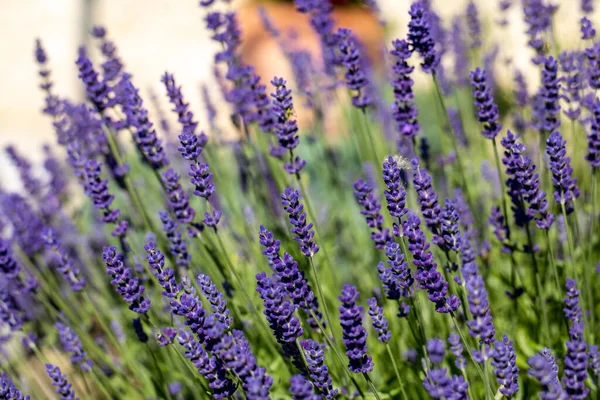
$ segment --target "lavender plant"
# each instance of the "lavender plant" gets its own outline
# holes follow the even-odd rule
[[[500,74],[482,1],[471,0],[446,23],[430,1],[420,0],[409,5],[407,35],[390,41],[389,62],[383,67],[369,54],[359,31],[335,26],[335,5],[327,1],[295,0],[295,8],[306,15],[321,49],[320,58],[296,41],[263,8],[259,16],[291,64],[291,79],[283,69],[275,78],[262,76],[241,53],[243,36],[235,8],[203,0],[198,11],[219,49],[212,62],[224,103],[219,104],[203,81],[201,93],[207,114],[198,118],[172,73],[155,79],[167,92],[148,100],[136,85],[117,38],[98,25],[91,32],[100,55],[80,47],[75,62],[86,99],[82,102],[63,96],[54,81],[59,74],[40,38],[34,44],[43,108],[57,146],[45,146],[38,166],[28,150],[10,146],[4,152],[11,166],[0,184],[0,364],[0,399],[54,398],[275,399],[589,399],[599,396],[598,303],[600,120],[600,50],[592,17],[593,1],[580,1],[581,15],[571,22],[581,30],[581,43],[565,43],[551,31],[556,6],[545,0],[528,0],[521,3],[527,39],[522,45],[542,79],[531,81],[510,63],[502,64],[515,79],[507,83]],[[324,116],[337,115],[346,140],[332,140]],[[513,23],[510,0],[499,4],[501,27]],[[305,126],[299,116],[298,97],[315,118]],[[20,190],[3,186],[5,177],[19,181]],[[423,85],[420,74],[431,75],[435,86]],[[173,114],[161,114],[168,103]]]

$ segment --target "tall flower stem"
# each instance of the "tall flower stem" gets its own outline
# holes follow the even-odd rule
[[[149,232],[153,231],[152,226],[148,217],[144,210],[138,193],[127,174],[124,174],[123,180],[130,198],[137,212],[141,218],[145,229]],[[118,165],[123,167],[123,161],[113,135],[110,129],[103,124],[103,129],[108,142],[109,148]]]
[[[333,330],[333,321],[329,313],[328,308],[325,297],[323,293],[321,284],[318,275],[315,263],[314,262],[313,257],[308,257],[309,263],[311,267],[319,295],[320,301],[323,304],[325,316],[330,325],[331,334],[335,343],[335,336]]]
[[[366,381],[371,389],[373,393],[373,394],[377,400],[381,400],[381,399],[378,392],[369,375],[365,372],[363,372],[363,375]]]
[[[579,280],[575,265],[574,250],[572,238],[572,234],[568,220],[565,204],[561,201],[560,205],[565,227],[567,239],[569,253],[571,270],[571,275],[575,279]]]
[[[498,148],[495,136],[493,140],[492,140],[494,152],[494,156],[496,165],[500,187],[502,187],[503,180],[502,177],[501,166]],[[503,213],[503,214],[507,229],[507,239],[510,239],[510,228],[508,223],[509,219],[508,210],[506,199],[506,197],[501,189],[500,198],[501,196]]]
[[[444,117],[446,125],[449,131],[449,135],[452,143],[453,149],[456,155],[456,162],[461,180],[461,187],[465,194],[470,209],[475,210],[473,200],[471,197],[467,183],[466,176],[461,159],[456,136],[453,130],[449,115],[439,83],[435,71],[432,76],[437,95]],[[479,226],[481,226],[481,222],[477,213],[474,214]]]
[[[336,358],[347,376],[351,381],[359,393],[359,394],[364,400],[365,396],[364,393],[353,376],[348,367],[344,362],[341,355],[329,336],[327,335],[325,330],[315,312],[311,308],[310,314],[316,323],[329,347],[332,349]]]
[[[560,294],[560,279],[558,274],[558,270],[555,261],[548,229],[546,229],[545,232],[548,248],[548,254],[550,261],[550,265],[553,272],[555,284],[555,289],[557,294]],[[565,221],[565,226],[567,223],[565,219]]]
[[[373,135],[374,135],[369,126],[369,121],[367,112],[364,108],[361,110],[363,125],[365,130],[364,132],[368,139],[374,159],[374,165],[379,167],[382,160],[378,155],[375,142]]]
[[[525,226],[527,238],[528,240],[529,250],[534,268],[534,276],[536,288],[536,293],[535,297],[538,301],[538,307],[541,314],[543,330],[542,328],[542,334],[545,338],[545,340],[549,339],[549,326],[546,311],[543,300],[543,290],[536,257],[534,251],[534,244],[529,225],[529,222]]]
[[[385,346],[388,354],[392,363],[396,377],[398,381],[402,395],[401,399],[408,400],[409,398],[406,393],[405,390],[404,384],[400,374],[399,371],[395,358],[389,345],[389,343],[386,343]]]

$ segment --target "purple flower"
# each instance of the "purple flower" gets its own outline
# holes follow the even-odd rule
[[[469,74],[473,89],[472,93],[475,99],[474,103],[477,110],[476,114],[479,122],[483,123],[483,129],[481,133],[485,138],[494,140],[502,128],[502,126],[499,122],[499,114],[498,107],[494,101],[493,95],[490,88],[486,74],[486,71],[479,68],[477,68]]]
[[[586,159],[590,164],[594,168],[600,168],[600,100],[596,100],[593,105],[592,114],[592,120],[590,130],[587,137],[588,147],[588,154],[586,155]]]
[[[130,304],[129,309],[137,313],[142,314],[146,313],[150,307],[150,300],[145,298],[143,294],[145,290],[144,286],[140,284],[139,278],[135,277],[129,267],[124,264],[122,255],[116,252],[116,246],[104,247],[102,257],[103,261],[106,265],[106,271],[112,278],[111,283],[115,288],[116,292],[120,294],[126,302]]]
[[[495,330],[490,310],[487,293],[483,279],[480,274],[475,274],[466,278],[467,297],[469,309],[472,315],[472,320],[466,322],[469,329],[469,334],[482,342],[486,344],[491,344],[494,340]]]
[[[367,373],[372,371],[374,365],[370,356],[367,355],[367,333],[362,324],[362,320],[363,306],[356,306],[356,301],[359,297],[359,293],[353,285],[345,284],[342,290],[342,294],[338,297],[342,304],[339,309],[340,315],[340,324],[342,328],[344,346],[346,346],[346,354],[349,359],[349,363],[348,367],[351,372],[358,373]]]
[[[177,224],[171,217],[167,211],[162,211],[158,213],[163,225],[163,229],[170,243],[169,248],[171,255],[175,258],[177,266],[188,267],[191,259],[191,255],[188,251],[187,242],[182,236]]]
[[[426,344],[426,350],[429,357],[431,361],[435,366],[442,363],[445,357],[445,352],[446,350],[444,341],[436,337],[435,338],[429,339]]]
[[[470,43],[469,47],[472,49],[478,49],[482,46],[481,33],[481,26],[480,22],[478,9],[476,5],[472,0],[467,5],[466,11],[465,12],[468,37],[470,38]]]
[[[81,276],[79,268],[73,261],[61,243],[53,229],[48,229],[42,233],[42,239],[44,240],[47,250],[51,251],[57,271],[61,273],[74,291],[80,291],[85,287],[86,283],[85,277]]]
[[[131,81],[131,76],[124,73],[118,85],[119,93],[119,97],[118,102],[122,105],[122,110],[125,115],[127,124],[132,133],[134,139],[138,148],[152,168],[159,170],[169,164],[166,154],[162,145],[162,141],[158,139],[157,134],[152,124],[149,119],[148,112],[143,103],[138,90]]]
[[[87,98],[101,114],[109,105],[109,95],[110,89],[105,82],[99,79],[97,74],[85,48],[81,47],[79,49],[78,59],[75,61],[79,71],[79,77],[85,86]]]
[[[136,336],[141,343],[147,343],[149,339],[149,338],[144,329],[143,324],[140,318],[135,318],[133,319],[132,320],[132,326],[134,330],[134,332]]]
[[[275,122],[273,129],[278,141],[278,145],[282,150],[287,149],[290,155],[290,161],[284,164],[284,169],[290,174],[298,174],[306,164],[305,160],[293,155],[293,150],[299,145],[297,120],[290,118],[293,114],[293,102],[291,94],[291,90],[286,87],[286,81],[282,78],[275,77],[270,83],[275,87],[275,92],[271,93],[272,100],[273,99],[271,108]]]
[[[588,78],[588,82],[591,88],[595,90],[600,89],[600,43],[596,43],[590,47],[585,49],[585,54],[587,58],[588,63],[587,74]]]
[[[276,260],[280,259],[280,241],[275,239],[273,232],[268,231],[262,224],[259,229],[259,239],[260,243],[264,248],[262,253],[266,256],[269,261],[269,264],[272,268]]]
[[[173,313],[184,318],[184,324],[189,327],[191,331],[195,334],[200,343],[204,343],[206,339],[206,336],[203,328],[204,326],[206,315],[206,311],[203,307],[200,299],[196,294],[191,282],[188,278],[182,278],[182,292],[180,295],[179,299],[174,298],[169,302]]]
[[[464,371],[466,367],[466,361],[463,354],[463,346],[460,339],[459,335],[455,334],[456,333],[451,332],[448,339],[448,343],[450,344],[450,350],[455,357],[455,363],[456,367]]]
[[[41,237],[41,233],[44,228],[44,224],[40,217],[36,214],[35,209],[25,198],[15,193],[0,193],[0,198],[2,213],[12,225],[12,238],[14,243],[28,256],[32,256],[42,250],[44,243]]]
[[[329,373],[329,370],[325,362],[324,346],[317,342],[309,339],[301,340],[300,344],[303,348],[308,366],[309,376],[315,387],[324,395],[325,399],[333,399],[338,395],[338,390],[333,388],[332,383],[332,379]]]
[[[519,369],[516,364],[516,356],[514,350],[513,343],[504,333],[503,340],[494,342],[494,346],[491,352],[492,359],[491,364],[494,368],[494,374],[500,386],[499,391],[507,397],[511,397],[519,390],[518,377]]]
[[[514,161],[515,173],[514,173],[516,182],[520,187],[519,193],[523,200],[529,204],[526,213],[527,217],[534,219],[539,229],[549,229],[554,220],[554,216],[548,211],[548,204],[545,193],[540,187],[539,175],[535,171],[536,168],[532,161],[525,153],[526,148],[523,144],[516,142],[511,149],[511,153]]]
[[[448,376],[446,368],[432,369],[425,378],[423,384],[428,393],[432,399],[451,399],[464,400],[468,399],[468,382],[465,382],[463,376]]]
[[[565,205],[567,213],[573,212],[573,200],[579,197],[580,193],[577,183],[577,179],[572,177],[573,169],[570,164],[570,158],[566,156],[566,142],[557,130],[550,135],[546,141],[546,153],[549,158],[549,165],[552,175],[552,179],[554,190],[554,197],[556,202]]]
[[[589,393],[589,388],[585,387],[585,382],[588,376],[587,370],[588,366],[588,359],[587,346],[584,340],[583,333],[584,328],[582,311],[579,302],[579,291],[575,280],[567,278],[566,285],[566,292],[564,313],[570,324],[569,332],[570,338],[566,343],[567,350],[564,361],[564,371],[565,375],[562,381],[565,386],[565,390],[569,398],[578,399],[585,399]]]
[[[4,399],[19,400],[30,400],[30,396],[24,395],[22,393],[15,385],[12,380],[10,376],[3,371],[0,375],[0,398]]]
[[[388,259],[389,268],[385,268],[383,263],[378,264],[378,269],[385,293],[387,298],[391,300],[398,300],[402,297],[408,297],[412,296],[412,286],[414,282],[410,269],[404,255],[400,249],[400,246],[395,242],[391,241],[386,243],[385,252]]]
[[[357,202],[362,208],[361,213],[366,219],[367,225],[374,230],[371,234],[371,238],[375,244],[376,249],[382,249],[388,241],[392,240],[389,229],[383,229],[383,224],[384,220],[382,214],[380,213],[381,205],[374,195],[372,186],[363,180],[361,178],[353,184],[354,189],[353,193]]]
[[[289,391],[292,396],[292,400],[321,400],[322,396],[315,394],[313,386],[310,381],[301,375],[295,375],[290,378],[290,386]]]
[[[456,83],[462,86],[466,84],[468,75],[469,61],[468,51],[466,46],[463,31],[463,19],[458,14],[452,19],[452,23],[450,35],[450,42],[452,53],[453,51],[454,65],[453,70]]]
[[[52,383],[55,388],[55,392],[60,395],[61,400],[79,400],[75,397],[75,393],[72,388],[72,384],[67,381],[67,376],[62,373],[58,366],[51,364],[45,364],[47,374],[53,382]],[[12,396],[7,398],[13,398]]]
[[[59,322],[58,321],[55,325],[57,329],[59,340],[64,351],[71,354],[70,360],[72,364],[79,366],[82,371],[89,371],[93,364],[91,360],[83,349],[80,339],[76,333],[68,326]]]
[[[389,330],[389,323],[383,313],[383,308],[378,306],[376,297],[374,297],[367,300],[369,308],[368,312],[371,318],[372,322],[374,328],[378,334],[378,340],[384,343],[388,343],[391,337],[391,333]]]
[[[372,100],[369,95],[367,87],[370,83],[364,71],[364,67],[361,63],[361,56],[356,39],[350,29],[340,28],[337,33],[341,64],[345,69],[345,75],[346,85],[352,94],[352,102],[353,106],[362,109],[366,108],[372,104]]]
[[[15,278],[20,274],[21,269],[14,256],[12,252],[12,247],[9,241],[0,238],[0,271],[4,277],[10,279]]]
[[[306,221],[307,215],[304,211],[304,207],[299,201],[299,192],[288,186],[281,195],[281,199],[284,210],[288,213],[290,222],[293,227],[291,230],[295,240],[299,243],[302,253],[307,257],[311,257],[319,251],[319,247],[314,240],[314,235],[313,224]]]
[[[558,76],[558,63],[556,59],[551,56],[545,59],[544,64],[544,68],[542,71],[542,85],[539,93],[543,103],[543,121],[540,127],[543,132],[552,133],[560,127],[560,106],[559,102],[560,96],[560,79]]]
[[[224,399],[234,394],[235,390],[235,384],[227,376],[227,371],[222,363],[214,355],[210,356],[206,351],[194,338],[193,334],[186,330],[182,330],[179,334],[178,339],[179,343],[184,349],[184,355],[193,363],[196,368],[208,381],[208,385],[213,391],[212,396],[216,399]]]
[[[53,83],[51,79],[51,71],[48,65],[48,57],[40,39],[36,39],[35,44],[35,55],[36,61],[39,65],[39,74],[41,78],[40,88],[45,92],[46,96],[44,100],[46,104],[43,110],[44,113],[54,118],[58,116],[61,108],[61,103],[59,98],[52,93],[52,89]]]
[[[542,386],[542,390],[539,394],[540,398],[546,400],[554,399],[559,400],[565,400],[568,398],[563,390],[558,378],[558,367],[549,349],[546,348],[528,359],[529,367],[528,374],[537,380]]]
[[[264,272],[256,275],[257,283],[257,291],[264,303],[265,308],[264,313],[277,340],[283,348],[284,354],[292,359],[294,363],[300,370],[304,370],[301,356],[295,342],[304,333],[299,319],[294,314],[296,307],[290,301],[285,298],[286,291],[283,282],[277,281],[268,277]]]
[[[412,87],[414,83],[411,77],[414,67],[410,66],[407,61],[412,54],[408,41],[396,39],[392,43],[394,49],[389,52],[394,58],[395,62],[392,68],[394,75],[392,83],[395,100],[392,106],[392,112],[398,132],[405,137],[412,138],[418,134],[419,130],[419,125],[417,120],[418,110],[414,102],[414,95]]]
[[[552,23],[552,16],[558,7],[552,4],[544,4],[543,0],[529,0],[522,2],[525,23],[527,26],[526,34],[529,36],[528,45],[536,51],[536,57],[532,60],[537,64],[543,62],[543,54],[545,50],[545,42],[542,36],[544,32],[550,28]]]
[[[561,97],[569,104],[568,108],[563,111],[565,115],[572,120],[576,120],[581,115],[581,109],[580,105],[581,101],[581,91],[584,83],[583,78],[583,54],[580,52],[570,51],[563,51],[559,56],[560,65],[564,76],[563,79],[566,83],[565,87],[561,87]]]
[[[30,162],[23,155],[19,154],[14,146],[7,146],[5,149],[6,153],[17,170],[25,191],[33,198],[37,198],[41,195],[42,189],[42,185],[39,179],[36,178],[32,173],[32,167]]]
[[[387,203],[387,209],[392,217],[398,218],[398,222],[401,222],[401,217],[407,213],[406,204],[406,192],[401,180],[401,170],[398,166],[397,162],[393,157],[389,156],[383,164],[383,169],[382,173],[384,182],[386,186],[384,193]]]
[[[452,295],[448,298],[448,284],[440,273],[436,270],[437,265],[434,261],[432,252],[429,249],[430,245],[426,241],[425,235],[419,227],[420,221],[418,217],[413,213],[409,212],[407,220],[403,223],[403,230],[408,239],[408,247],[413,256],[413,263],[417,268],[416,280],[419,282],[419,288],[427,290],[429,300],[435,303],[436,311],[443,313],[447,313],[455,311],[460,305],[460,301],[456,295]]]
[[[183,189],[180,183],[180,177],[171,167],[162,174],[162,181],[166,189],[168,198],[167,202],[173,211],[178,222],[182,224],[189,224],[195,219],[195,211],[189,204],[189,198],[187,194]]]
[[[594,39],[596,35],[596,31],[593,26],[591,21],[586,17],[585,16],[580,19],[580,23],[581,25],[580,30],[582,34],[581,39],[583,40]]]
[[[18,301],[18,297],[21,294],[11,291],[8,286],[8,282],[4,282],[0,290],[0,322],[9,327],[11,331],[17,331],[21,329],[23,324],[25,321],[25,313]]]
[[[115,196],[109,192],[108,184],[108,180],[102,180],[100,176],[102,164],[93,159],[88,159],[85,164],[85,175],[86,173],[85,190],[86,194],[90,197],[95,207],[103,213],[102,221],[106,223],[116,223],[120,216],[120,210],[118,209],[111,210],[110,208]]]
[[[593,381],[597,384],[598,380],[598,376],[600,375],[600,353],[597,346],[593,345],[588,347],[589,359],[589,365],[593,377]]]
[[[430,23],[429,11],[426,9],[424,1],[420,0],[413,3],[410,8],[409,13],[411,19],[408,25],[408,40],[411,45],[413,50],[418,52],[421,56],[423,60],[421,66],[424,72],[429,73],[434,73],[439,64],[440,60],[435,48],[435,43],[432,34]]]
[[[436,236],[439,232],[440,224],[441,208],[438,203],[438,198],[432,186],[432,178],[427,172],[425,168],[420,168],[418,159],[414,158],[411,162],[413,171],[413,184],[417,195],[417,199],[426,224],[431,231]]]
[[[101,52],[105,59],[101,66],[103,70],[103,81],[108,84],[118,78],[123,68],[123,63],[117,55],[116,52],[116,47],[113,42],[106,39],[106,29],[101,26],[96,26],[92,28],[92,36],[93,36],[101,41],[99,47]]]
[[[197,282],[203,294],[208,301],[215,316],[220,323],[224,324],[226,330],[230,328],[234,319],[230,316],[230,312],[227,306],[227,302],[223,295],[212,281],[208,275],[200,274],[197,278]]]
[[[180,294],[181,286],[176,281],[174,271],[169,268],[165,268],[165,258],[161,251],[157,249],[154,241],[150,241],[144,245],[144,249],[147,253],[146,257],[150,268],[157,279],[160,286],[164,289],[162,295],[170,299],[175,298]]]
[[[198,146],[204,147],[208,141],[208,137],[202,132],[198,135],[195,133],[198,123],[193,120],[193,114],[189,109],[189,104],[185,102],[182,94],[181,87],[176,85],[173,74],[165,72],[161,80],[164,84],[170,101],[173,106],[173,111],[178,115],[178,120],[182,127],[182,133],[180,136],[186,138],[191,136],[197,139]]]
[[[462,239],[461,238],[459,228],[459,216],[456,207],[456,201],[446,198],[445,204],[440,219],[440,236],[437,241],[442,249],[447,252],[450,251],[454,251],[458,252],[460,248]]]
[[[594,6],[593,8],[594,2],[593,0],[581,0],[581,8],[582,12],[589,14],[593,12],[594,10]]]

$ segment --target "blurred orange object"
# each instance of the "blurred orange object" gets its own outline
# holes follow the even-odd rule
[[[314,62],[319,63],[322,59],[319,37],[311,27],[308,16],[297,11],[293,2],[262,2],[257,0],[248,2],[238,10],[239,21],[242,32],[241,58],[247,63],[253,65],[270,92],[268,82],[275,76],[280,76],[289,81],[294,81],[290,66],[278,42],[265,30],[258,10],[263,6],[274,27],[286,36],[292,31],[295,37],[294,48],[310,51]],[[335,29],[342,27],[351,29],[360,40],[362,46],[376,70],[381,70],[383,63],[383,43],[384,37],[383,30],[376,16],[366,7],[362,5],[334,6],[332,17],[336,24]],[[301,129],[309,126],[312,116],[306,109],[297,105],[296,111]]]

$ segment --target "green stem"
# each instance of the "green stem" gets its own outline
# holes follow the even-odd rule
[[[314,277],[316,283],[317,289],[321,303],[323,304],[325,316],[330,326],[331,334],[335,343],[335,337],[332,326],[333,322],[329,314],[328,308],[325,297],[323,293],[321,284],[318,275],[316,267],[312,256],[308,257],[309,263],[311,267]]]
[[[96,373],[94,368],[93,368],[89,371],[96,384],[96,385],[101,391],[106,398],[108,400],[113,399],[113,397],[112,397],[103,383]]]
[[[373,135],[369,126],[368,116],[366,111],[363,107],[362,112],[362,117],[363,123],[365,130],[365,134],[367,137],[373,154],[372,155],[374,158],[374,166],[377,167],[383,162],[383,158],[379,158],[376,147],[375,142]]]
[[[589,314],[590,321],[588,333],[589,333],[589,344],[591,345],[595,344],[595,332],[596,328],[595,315],[595,306],[593,298],[592,283],[593,279],[591,275],[591,264],[588,257],[584,262],[584,274],[585,288],[587,304],[587,308],[590,312]],[[577,229],[581,237],[581,231],[579,228],[577,206],[574,198],[573,203],[574,212],[573,210],[573,218],[576,223]],[[585,316],[588,313],[584,313]],[[582,251],[585,253],[585,250]]]
[[[399,384],[402,396],[402,399],[407,400],[410,398],[406,395],[404,384],[400,374],[399,371],[395,358],[390,347],[389,343],[386,343],[385,346],[393,366],[394,371]]]
[[[550,261],[550,265],[553,272],[556,289],[556,293],[560,295],[560,282],[559,284],[560,279],[558,274],[558,270],[555,261],[548,229],[544,229],[545,233],[548,247],[548,253]],[[565,224],[567,224],[566,220],[565,219]]]
[[[371,379],[367,372],[363,372],[363,375],[365,379],[372,391],[374,395],[377,400],[381,400],[381,399],[378,392]]]

